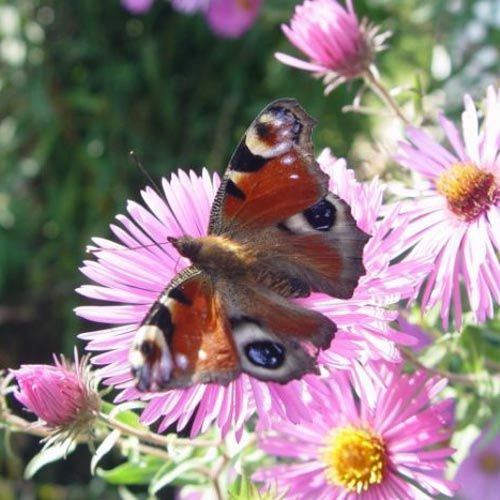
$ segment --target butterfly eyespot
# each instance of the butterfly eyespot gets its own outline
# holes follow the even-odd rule
[[[328,199],[323,199],[303,212],[304,215],[308,223],[317,231],[329,231],[335,223],[336,215],[336,208]]]
[[[277,369],[281,367],[285,361],[285,347],[281,344],[269,341],[258,341],[246,345],[244,349],[248,360],[253,364],[260,367],[271,369]]]

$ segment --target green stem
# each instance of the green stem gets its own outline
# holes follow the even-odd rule
[[[425,370],[429,372],[446,378],[453,382],[466,385],[475,385],[479,382],[485,380],[484,376],[480,374],[462,374],[454,373],[444,370],[432,367],[428,367],[423,364],[415,355],[407,350],[403,350],[402,353],[404,358],[409,362],[418,368]],[[498,375],[492,375],[492,378],[496,378]]]
[[[0,427],[2,423],[6,424],[11,432],[20,432],[38,437],[45,438],[51,436],[51,430],[44,426],[35,425],[31,422],[25,420],[18,416],[9,413],[2,415],[2,421],[0,421]],[[155,456],[162,459],[167,460],[170,458],[167,452],[160,448],[147,445],[143,443],[139,443],[139,449],[142,453]],[[84,437],[77,437],[76,442],[80,444],[88,442]],[[125,445],[125,441],[121,438],[118,442],[122,445]]]
[[[393,110],[396,115],[402,120],[405,125],[411,125],[411,123],[406,117],[403,113],[399,106],[384,86],[378,77],[374,73],[373,71],[369,69],[364,74],[364,79],[366,83],[373,91],[382,101],[386,106]]]
[[[119,430],[122,433],[131,436],[136,437],[141,440],[157,446],[164,447],[171,445],[205,447],[219,446],[221,442],[217,440],[211,440],[198,438],[192,439],[180,438],[172,434],[163,436],[144,429],[139,429],[128,425],[113,418],[106,414],[100,413],[99,417],[108,427]]]

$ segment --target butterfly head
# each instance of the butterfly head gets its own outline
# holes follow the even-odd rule
[[[202,246],[202,243],[198,239],[188,236],[184,236],[179,238],[173,237],[167,237],[167,241],[172,244],[181,256],[188,258],[192,262],[196,262]]]

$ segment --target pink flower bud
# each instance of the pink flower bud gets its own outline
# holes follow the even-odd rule
[[[79,362],[76,356],[75,365],[69,364],[62,355],[59,360],[54,356],[55,365],[23,365],[17,370],[13,371],[17,381],[19,388],[14,394],[17,399],[30,411],[36,414],[39,419],[49,427],[53,428],[66,427],[76,424],[88,423],[99,409],[99,397],[93,386],[92,378],[86,366],[86,357]]]
[[[359,22],[351,0],[347,0],[346,8],[336,0],[307,0],[297,7],[289,25],[282,25],[283,31],[291,43],[311,59],[306,61],[281,53],[276,53],[276,58],[283,63],[301,69],[312,72],[324,78],[324,82],[326,86],[325,93],[328,93],[343,82],[362,76],[368,69],[373,62],[375,53],[384,49],[384,43],[390,34],[389,32],[379,33],[379,28],[365,20]]]

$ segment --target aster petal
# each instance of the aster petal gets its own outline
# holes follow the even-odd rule
[[[489,228],[489,235],[496,247],[497,251],[500,251],[500,207],[494,207],[491,207],[486,216],[491,227],[491,231]]]
[[[81,306],[74,309],[76,314],[81,317],[92,321],[111,324],[117,324],[132,323],[138,321],[138,318],[143,318],[150,306],[138,305],[134,305],[132,306]]]
[[[487,91],[486,114],[484,124],[484,137],[481,146],[481,160],[484,165],[491,165],[497,160],[497,156],[500,143],[500,122],[497,117],[500,116],[500,88],[496,92],[494,86],[489,86]]]
[[[151,296],[149,293],[141,291],[129,291],[93,285],[84,285],[76,289],[76,290],[80,295],[85,296],[99,300],[108,301],[114,301],[135,304],[139,303],[151,304]]]
[[[296,68],[308,71],[316,72],[320,73],[328,71],[324,66],[316,63],[307,62],[297,58],[281,52],[275,53],[275,58],[282,63]]]
[[[427,157],[434,161],[442,167],[446,167],[451,164],[458,162],[458,159],[449,152],[427,134],[419,129],[412,127],[408,127],[406,131],[407,136],[419,150],[424,151]]]
[[[464,162],[467,160],[463,142],[459,132],[457,128],[451,121],[447,119],[443,113],[439,113],[439,122],[447,137],[450,143],[458,156],[459,160]]]
[[[464,103],[465,109],[462,115],[462,124],[464,135],[465,148],[469,159],[477,165],[480,163],[479,146],[479,127],[476,109],[472,99],[468,94],[464,98]]]

